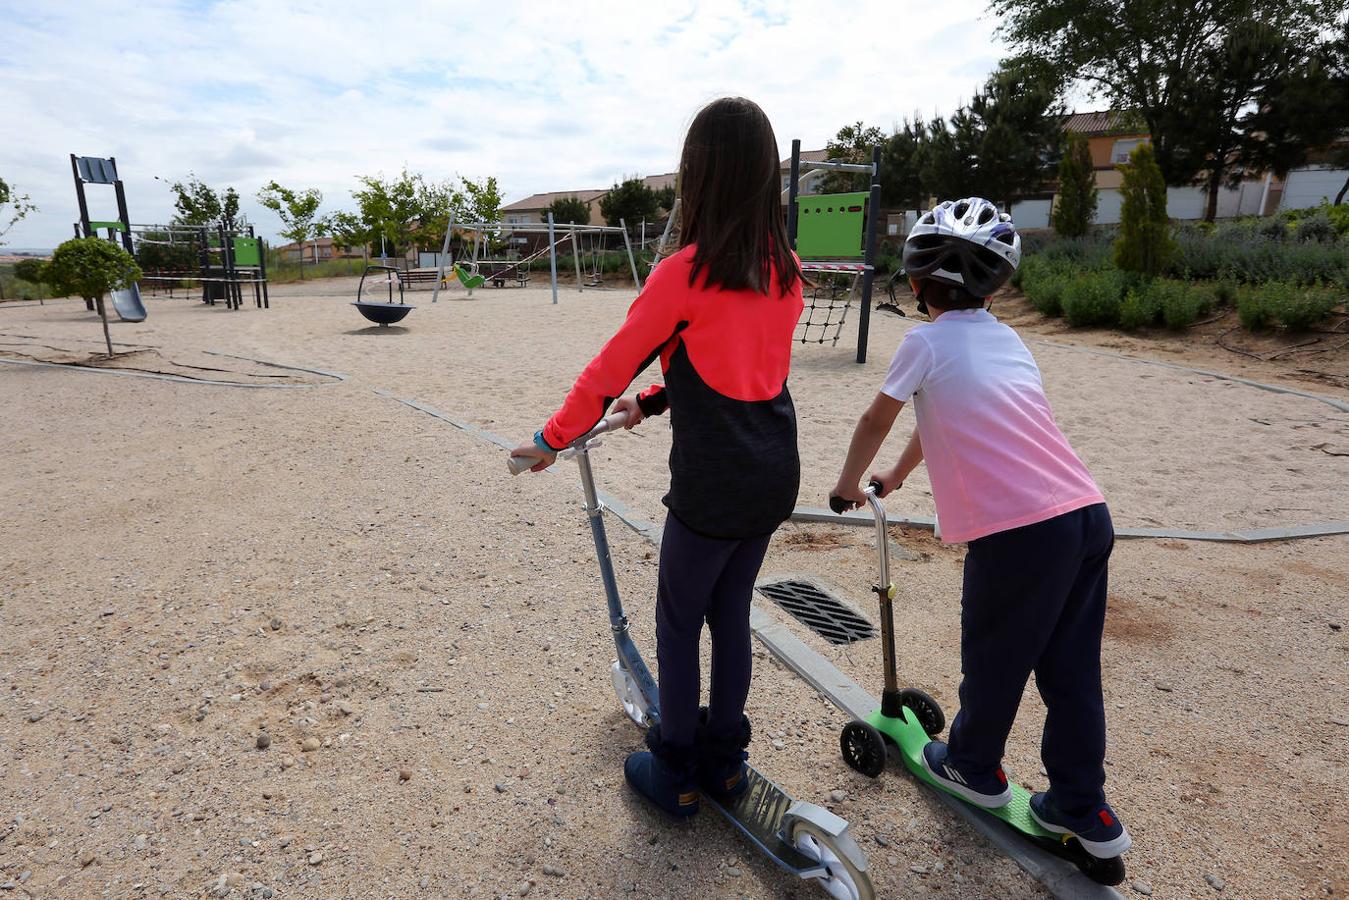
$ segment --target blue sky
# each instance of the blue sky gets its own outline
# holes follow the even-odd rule
[[[36,3],[0,0],[0,105],[9,135],[0,144],[0,175],[41,207],[4,239],[9,247],[50,247],[70,236],[76,208],[68,155],[116,156],[134,222],[159,222],[173,215],[169,192],[154,176],[175,180],[194,172],[210,185],[238,187],[249,219],[271,238],[279,223],[252,198],[268,180],[324,191],[324,212],[350,207],[355,175],[414,170],[433,178],[496,176],[508,201],[539,191],[602,188],[625,175],[673,171],[684,129],[699,105],[719,95],[743,94],[765,106],[786,156],[793,137],[820,148],[842,125],[859,120],[888,129],[903,116],[947,112],[976,89],[1002,53],[983,0],[877,0],[793,2],[640,3],[614,2],[451,4],[418,0],[390,4],[248,0]],[[90,192],[92,217],[115,217],[110,190],[93,187]]]

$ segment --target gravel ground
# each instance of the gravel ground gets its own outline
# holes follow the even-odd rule
[[[671,827],[633,800],[622,784],[621,758],[639,743],[608,687],[609,646],[589,539],[578,511],[574,472],[509,480],[500,450],[373,391],[412,397],[511,438],[529,435],[622,314],[630,292],[564,292],[556,308],[543,290],[479,291],[475,303],[416,294],[406,329],[368,329],[348,304],[355,280],[278,287],[273,309],[232,311],[153,299],[146,323],[114,325],[114,340],[142,349],[117,365],[255,383],[281,373],[206,350],[347,373],[347,382],[290,372],[296,390],[242,390],[2,365],[0,497],[0,888],[35,896],[614,896],[813,896],[811,889],[780,875],[713,815]],[[1345,612],[1348,537],[1250,546],[1144,541],[1118,544],[1105,648],[1112,798],[1135,836],[1130,879],[1168,896],[1302,897],[1347,891]],[[1346,445],[1347,417],[1321,404],[1131,363],[1036,347],[1055,409],[1109,496],[1118,524],[1219,528],[1349,519],[1349,461],[1325,451]],[[882,896],[1027,897],[1043,891],[902,775],[868,781],[843,767],[835,744],[843,716],[760,651],[750,705],[757,762],[796,795],[828,804],[854,824]],[[792,385],[801,415],[805,504],[822,505],[854,416],[870,398],[906,322],[878,314],[869,364],[858,368],[845,347],[799,347]],[[893,536],[917,558],[896,563],[902,680],[932,691],[954,713],[960,550],[898,529]],[[871,534],[866,529],[787,525],[775,541],[763,574],[811,573],[871,617]],[[0,354],[80,360],[102,335],[77,301],[0,310]],[[647,518],[659,520],[669,426],[657,420],[595,453],[602,485]],[[654,561],[645,542],[615,523],[610,535],[640,644],[650,649]],[[1013,777],[1038,787],[1038,702],[1032,689],[1008,750]],[[858,681],[879,692],[876,642],[835,649],[784,616],[795,632]],[[925,482],[916,477],[891,509],[929,512]]]

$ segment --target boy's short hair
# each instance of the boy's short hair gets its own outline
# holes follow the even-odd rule
[[[975,296],[963,287],[929,278],[918,278],[917,280],[925,303],[937,306],[943,310],[954,310],[984,308],[987,304],[987,298]]]

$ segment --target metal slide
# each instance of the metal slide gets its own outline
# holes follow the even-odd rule
[[[117,314],[122,321],[131,322],[143,322],[147,317],[147,311],[142,301],[137,283],[132,283],[128,289],[111,292],[112,304]]]

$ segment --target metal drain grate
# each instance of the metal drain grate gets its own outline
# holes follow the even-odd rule
[[[834,645],[847,644],[874,637],[877,631],[869,622],[816,585],[802,580],[784,580],[758,586],[758,590],[801,622]]]

